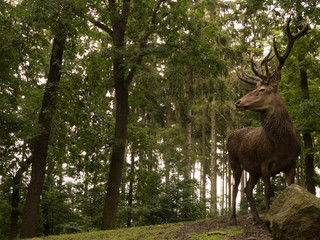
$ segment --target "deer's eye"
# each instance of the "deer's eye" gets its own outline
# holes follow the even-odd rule
[[[265,90],[266,89],[262,88],[258,91],[260,92],[264,92]]]

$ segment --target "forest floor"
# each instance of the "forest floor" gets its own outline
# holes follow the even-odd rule
[[[209,219],[190,222],[175,223],[169,224],[150,226],[128,228],[106,231],[101,231],[66,235],[35,238],[33,239],[54,240],[133,240],[141,240],[145,239],[152,240],[150,239],[159,240],[165,239],[180,240],[196,240],[200,239],[211,240],[271,240],[272,238],[265,225],[257,225],[253,224],[251,214],[237,217],[238,224],[236,226],[231,224],[229,216],[226,216]]]
[[[254,224],[251,215],[245,215],[237,217],[237,226],[231,224],[230,220],[230,216],[225,216],[203,221],[199,221],[190,223],[186,223],[185,227],[181,228],[180,232],[178,232],[174,239],[218,239],[239,240],[271,240],[272,238],[270,233],[267,228],[265,224],[260,225]],[[204,238],[190,238],[194,233],[198,234],[203,233],[202,235]],[[208,235],[208,238],[205,238],[204,235]]]

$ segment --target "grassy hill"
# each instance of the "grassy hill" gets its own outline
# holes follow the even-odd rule
[[[35,238],[32,240],[113,240],[136,240],[141,239],[152,240],[173,239],[171,240],[180,239],[188,239],[192,240],[205,239],[216,240],[239,239],[264,239],[268,240],[271,239],[270,235],[264,225],[258,226],[253,224],[249,215],[239,217],[237,226],[230,226],[229,217],[222,217],[197,221],[159,225],[139,227],[127,228],[114,230],[83,233]]]

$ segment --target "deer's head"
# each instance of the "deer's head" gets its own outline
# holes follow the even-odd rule
[[[305,26],[294,35],[292,35],[289,25],[291,20],[292,15],[291,13],[288,20],[285,24],[286,32],[288,39],[286,48],[283,54],[284,55],[280,55],[277,48],[275,38],[273,38],[273,47],[275,55],[279,61],[278,65],[272,73],[269,72],[268,62],[271,61],[274,56],[270,57],[272,50],[272,46],[269,53],[259,62],[254,61],[252,52],[250,55],[250,63],[252,71],[256,75],[251,75],[246,72],[244,67],[242,70],[242,74],[237,73],[239,79],[245,82],[256,86],[256,88],[240,99],[236,101],[235,105],[238,109],[243,110],[247,110],[255,111],[259,112],[264,111],[273,107],[277,107],[276,104],[277,100],[281,98],[278,92],[278,84],[281,79],[281,70],[294,44],[295,40],[308,33],[309,25],[309,21],[308,17]]]

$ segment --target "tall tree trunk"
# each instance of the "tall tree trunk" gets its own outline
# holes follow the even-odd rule
[[[210,164],[210,170],[211,190],[211,204],[210,211],[213,215],[217,213],[217,169],[216,148],[216,139],[215,112],[215,100],[214,97],[211,103],[211,143]]]
[[[124,58],[123,53],[125,45],[125,31],[130,9],[130,1],[123,4],[123,8],[120,15],[114,1],[109,1],[111,23],[113,28],[112,30],[99,22],[94,23],[99,27],[109,33],[113,40],[114,50],[113,57],[113,74],[115,91],[116,103],[115,129],[114,136],[114,142],[112,150],[109,176],[107,186],[107,191],[104,205],[101,228],[104,230],[107,229],[111,229],[115,227],[116,216],[120,194],[120,188],[124,163],[125,152],[127,133],[127,126],[129,110],[128,95],[128,89],[130,82],[126,81],[125,74]]]
[[[16,239],[17,235],[18,224],[19,208],[18,210],[19,205],[20,193],[20,186],[22,174],[18,173],[14,176],[13,190],[11,198],[11,210],[10,221],[9,240],[11,240]],[[21,169],[20,167],[19,171]]]
[[[166,183],[165,186],[167,187],[170,181],[170,170],[171,172],[170,161],[172,160],[170,160],[172,156],[171,157],[170,151],[171,151],[169,147],[166,147],[164,150],[163,156],[165,165],[165,179]],[[167,114],[166,112],[167,118],[165,122],[165,127],[166,129],[170,129],[174,121],[172,118],[174,118],[173,117],[169,110],[167,110]]]
[[[187,123],[187,145],[186,158],[185,175],[185,180],[189,180],[191,179],[192,163],[192,127],[191,123]],[[188,117],[191,117],[191,110],[189,110],[188,113]]]
[[[29,157],[28,159],[20,165],[20,167],[13,178],[13,182],[11,200],[11,206],[10,223],[9,236],[9,240],[11,240],[16,239],[18,232],[18,218],[21,214],[21,210],[19,208],[20,198],[20,194],[21,182],[23,175],[28,169],[31,163]],[[22,154],[22,160],[24,160],[26,156],[25,155],[25,151],[26,145],[25,142],[23,147]]]
[[[311,133],[312,133],[312,129],[307,129],[307,130],[303,132],[303,136],[305,157],[305,169],[306,183],[306,187],[307,189],[310,193],[315,194],[315,189],[314,168],[314,164],[313,143]],[[310,99],[308,83],[308,77],[307,70],[308,66],[306,64],[305,54],[301,52],[297,57],[299,63],[300,69],[300,85],[302,92],[302,101],[309,101]],[[302,13],[303,12],[299,11],[297,13],[297,18],[300,22],[303,18]],[[301,0],[300,0],[296,2],[297,6],[299,9],[303,9],[303,5]],[[301,26],[297,26],[297,28],[302,29]]]
[[[222,165],[221,180],[221,194],[220,203],[221,215],[223,215],[224,211],[224,198],[225,192],[224,193],[225,178],[224,180],[225,175],[224,173],[225,169],[225,165],[222,161]]]
[[[228,160],[228,209],[231,210],[232,208],[232,189],[231,191],[232,187],[232,176],[230,163]]]
[[[13,179],[13,187],[11,199],[11,210],[10,221],[9,240],[11,240],[16,239],[18,232],[18,218],[21,213],[19,209],[20,195],[20,188],[21,180],[23,176],[23,174],[28,168],[30,164],[30,159],[28,159],[24,162],[23,162],[19,169],[16,173]]]
[[[306,130],[308,131],[303,132],[303,136],[305,155],[305,169],[306,183],[306,187],[309,192],[313,194],[315,194],[315,190],[314,169],[314,160],[313,147],[313,143],[310,130]],[[308,80],[307,70],[306,72],[305,68],[301,68],[300,71],[301,88],[302,92],[302,97],[304,101],[308,101],[310,99],[309,95]],[[304,55],[302,59],[299,58],[299,62],[304,62],[305,58],[304,59]]]
[[[206,125],[206,110],[205,112],[206,106],[206,102],[205,102],[202,113],[201,132],[202,137],[201,138],[201,153],[203,160],[202,158],[201,165],[201,198],[204,203],[205,203],[206,199],[206,170],[207,172],[206,160],[205,155],[206,157],[206,133],[205,129]]]
[[[129,70],[125,64],[126,57],[124,53],[126,44],[125,37],[125,33],[131,8],[131,1],[129,0],[123,1],[121,5],[120,2],[113,0],[109,0],[108,9],[112,30],[106,25],[100,22],[95,21],[94,24],[98,27],[106,32],[112,37],[114,49],[112,58],[113,62],[113,74],[116,99],[116,114],[114,140],[111,157],[110,169],[108,181],[106,197],[104,205],[101,228],[104,230],[107,229],[111,229],[115,227],[116,216],[119,199],[119,192],[121,183],[122,173],[124,162],[127,133],[128,113],[129,115],[128,90],[129,86],[132,81],[137,69],[137,66],[141,64],[143,57],[146,54],[142,51],[136,56],[135,64],[129,63],[133,66]],[[147,28],[147,31],[144,32],[140,39],[139,49],[141,50],[147,47],[148,39],[153,30],[152,28]],[[154,9],[151,20],[151,25],[155,25],[157,14],[163,1],[160,0]]]
[[[227,213],[228,209],[228,156],[226,146],[226,140],[225,142],[226,137],[224,137],[222,141],[223,141],[223,158],[225,163],[224,164],[224,196],[224,213]]]
[[[120,194],[119,191],[121,183],[123,167],[127,133],[127,126],[129,109],[128,98],[128,87],[125,83],[123,79],[115,77],[116,106],[116,113],[115,134],[114,143],[112,151],[110,169],[107,188],[107,192],[103,211],[102,226],[103,230],[107,229],[111,229],[115,227],[115,222],[118,205],[119,198]],[[114,69],[116,72],[119,71],[118,67],[121,67],[114,64]]]
[[[316,192],[315,189],[314,170],[314,155],[312,151],[313,148],[312,139],[310,132],[305,132],[307,133],[303,133],[303,138],[305,150],[305,169],[306,183],[306,187],[309,192],[313,194],[317,193]]]
[[[31,147],[32,151],[31,164],[32,164],[31,179],[28,189],[26,200],[24,213],[22,221],[21,238],[28,238],[35,237],[37,232],[37,227],[39,219],[39,212],[40,198],[42,191],[44,181],[48,146],[51,130],[51,126],[53,115],[55,111],[55,106],[58,84],[61,77],[61,69],[66,37],[64,36],[59,38],[58,37],[54,38],[52,50],[51,54],[50,67],[48,78],[45,88],[41,110],[40,110],[38,123],[42,130],[39,136],[36,137]]]
[[[192,113],[191,107],[192,95],[192,81],[193,75],[191,67],[190,70],[189,75],[186,82],[186,101],[188,106],[187,115],[186,131],[187,135],[186,151],[184,171],[184,178],[185,180],[189,180],[191,179],[192,161],[192,125],[191,121]]]
[[[245,196],[245,183],[246,185],[245,178],[246,174],[244,170],[242,173],[241,182],[241,188],[240,186],[241,192],[240,190],[241,194],[240,194],[241,196],[241,201]]]
[[[228,211],[228,186],[229,183],[228,180],[229,182],[228,177],[228,164],[226,161],[225,168],[225,191],[224,189],[225,194],[224,197],[225,201],[224,199],[225,205],[224,205],[225,207],[225,213],[229,212]]]
[[[128,205],[129,209],[127,219],[127,226],[128,228],[131,227],[132,216],[131,211],[132,213],[133,194],[133,190],[134,172],[135,167],[134,158],[134,152],[132,149],[131,154],[131,162],[130,166],[129,181],[129,186],[128,201]]]

